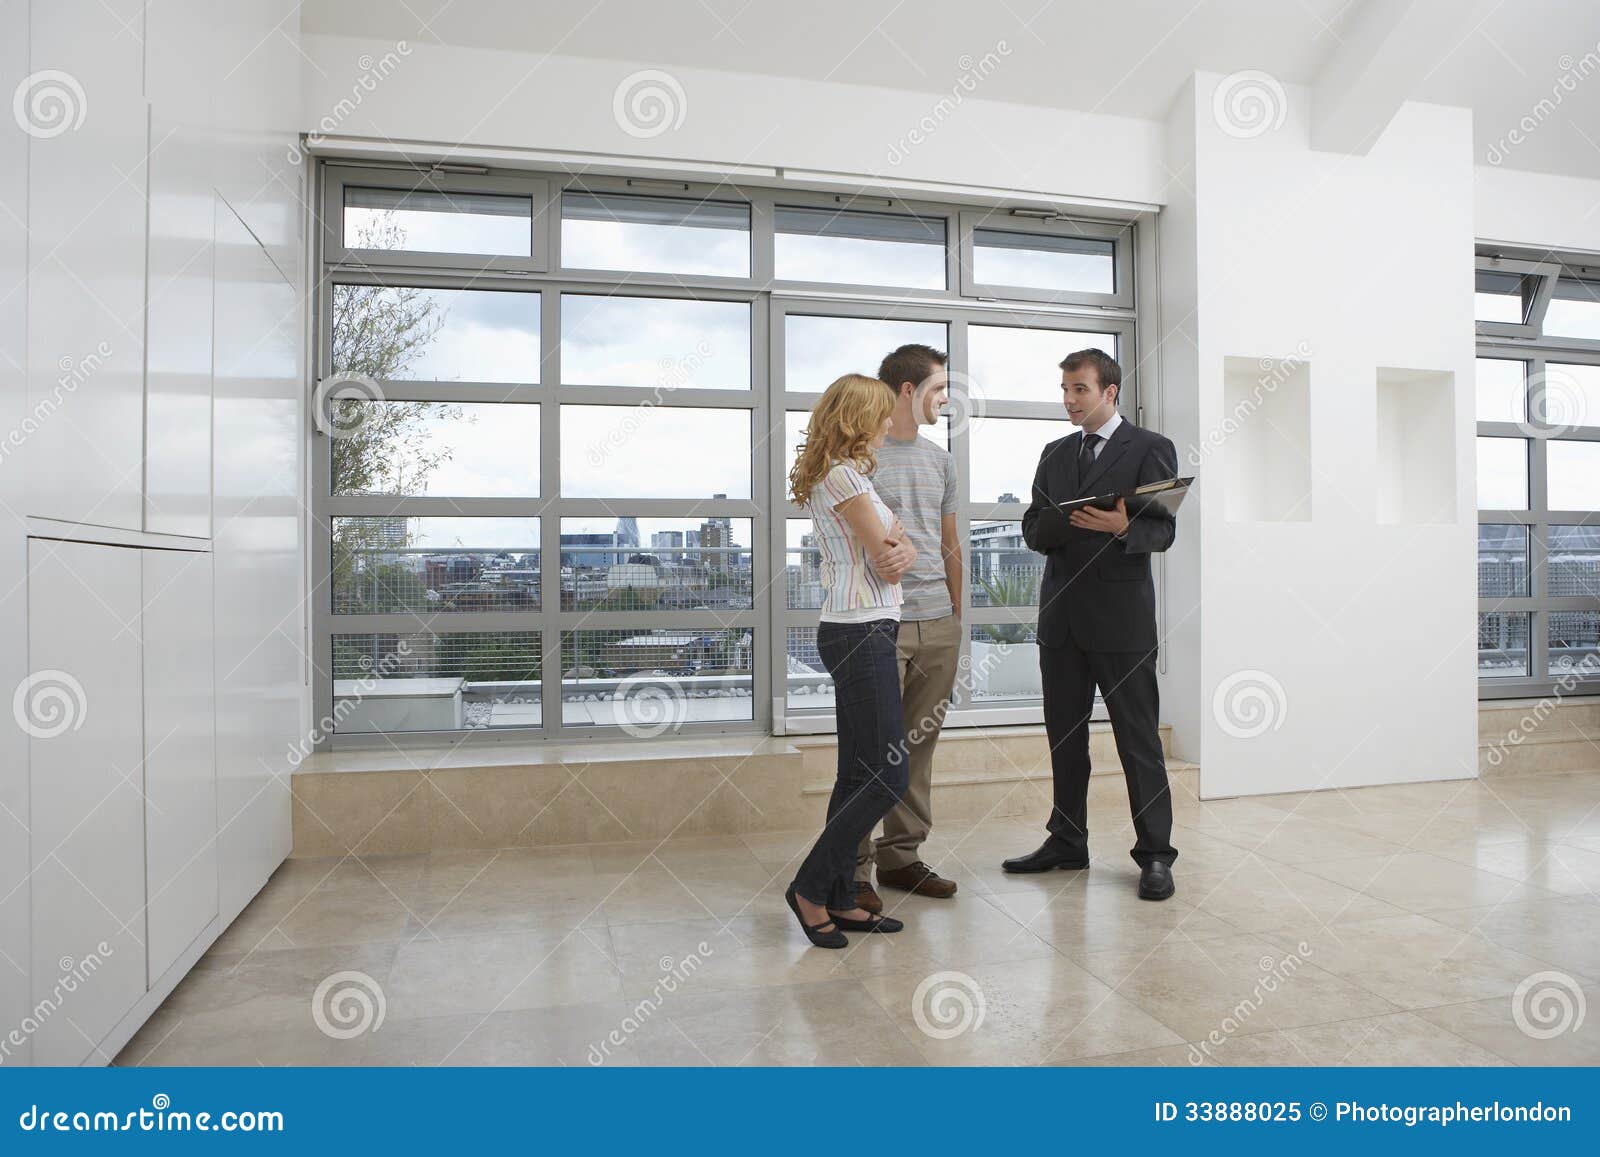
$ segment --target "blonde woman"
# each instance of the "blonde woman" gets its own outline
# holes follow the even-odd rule
[[[828,948],[846,947],[845,931],[883,933],[900,931],[902,921],[868,912],[856,905],[854,882],[857,846],[905,793],[907,777],[896,644],[901,598],[900,578],[916,559],[916,551],[870,483],[876,455],[891,425],[894,396],[879,380],[851,373],[832,383],[814,408],[790,480],[791,498],[809,511],[821,557],[821,577],[826,590],[817,636],[818,651],[834,682],[838,744],[837,775],[823,831],[798,870],[785,898],[812,944]]]

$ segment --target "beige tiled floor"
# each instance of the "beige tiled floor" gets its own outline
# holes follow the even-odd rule
[[[963,890],[950,902],[887,895],[908,928],[896,936],[855,936],[844,953],[808,948],[780,898],[809,839],[803,832],[530,850],[292,861],[284,866],[118,1058],[120,1064],[1259,1064],[1600,1064],[1600,773],[1572,773],[1205,803],[1177,799],[1178,896],[1163,905],[1138,901],[1120,782],[1097,778],[1090,807],[1095,862],[1089,872],[1008,877],[998,862],[1039,842],[1038,823],[1011,818],[939,831],[924,851]]]

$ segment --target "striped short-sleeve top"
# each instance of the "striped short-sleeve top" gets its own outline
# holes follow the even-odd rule
[[[882,579],[874,572],[867,552],[835,507],[860,494],[866,494],[883,526],[888,529],[894,516],[877,494],[869,479],[850,463],[836,462],[813,490],[807,504],[821,558],[820,577],[827,591],[819,619],[834,622],[860,622],[886,618],[899,619],[902,596],[901,584]]]

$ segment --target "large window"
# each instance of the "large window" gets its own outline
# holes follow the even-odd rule
[[[1479,341],[1476,369],[1479,617],[1478,662],[1482,695],[1497,697],[1600,689],[1600,271],[1551,254],[1484,254],[1479,257],[1476,300]]]
[[[961,483],[959,522],[966,547],[965,664],[950,725],[1039,719],[1035,628],[1042,560],[1021,541],[1020,521],[1038,451],[1071,430],[1060,407],[1057,364],[1068,351],[1097,345],[1125,361],[1125,413],[1135,416],[1130,224],[1069,221],[1052,213],[634,179],[500,173],[475,175],[324,166],[317,473],[316,705],[336,736],[371,744],[377,734],[443,743],[483,735],[652,737],[666,731],[828,730],[834,693],[814,645],[822,593],[812,527],[786,499],[787,474],[815,399],[842,372],[874,372],[887,351],[913,341],[950,352],[951,413],[923,435],[954,454]]]

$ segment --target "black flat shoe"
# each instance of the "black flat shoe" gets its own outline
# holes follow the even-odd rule
[[[858,920],[829,913],[837,927],[845,931],[875,933],[893,933],[901,931],[904,927],[903,922],[897,918],[871,914],[867,920]]]
[[[831,917],[814,925],[806,924],[795,897],[795,892],[793,888],[785,892],[786,903],[794,914],[807,937],[814,946],[832,949],[841,949],[848,946],[848,939],[839,928],[840,921]],[[829,931],[821,931],[831,925],[834,927]]]
[[[1175,893],[1175,885],[1170,866],[1162,862],[1152,862],[1142,869],[1138,890],[1138,894],[1141,899],[1156,901],[1165,900]]]
[[[1009,873],[1035,873],[1059,869],[1080,870],[1089,868],[1089,858],[1072,852],[1052,836],[1035,851],[1027,855],[1003,861],[1002,868]]]

